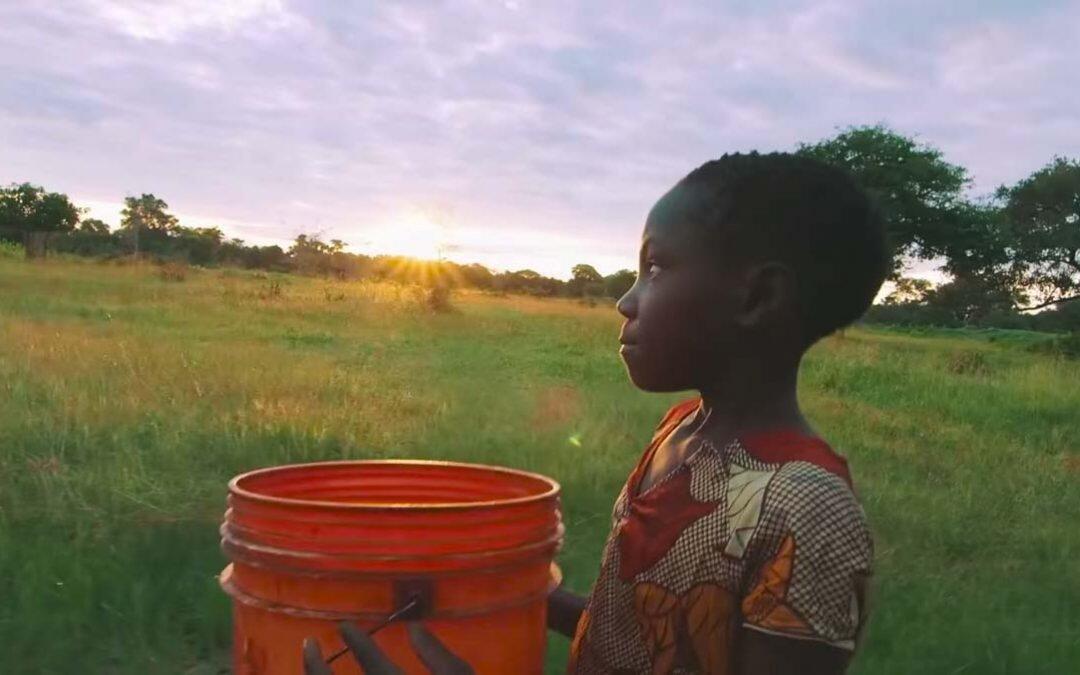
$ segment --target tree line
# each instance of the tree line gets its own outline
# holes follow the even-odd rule
[[[990,196],[970,197],[971,176],[965,167],[946,161],[941,151],[881,125],[848,128],[821,142],[800,144],[796,152],[844,168],[873,195],[884,215],[895,253],[892,279],[897,289],[869,315],[888,322],[1030,327],[1054,315],[1068,325],[1074,311],[1066,304],[1080,298],[1080,161],[1057,156],[1014,185],[998,187]],[[168,212],[168,204],[151,193],[125,199],[120,227],[113,231],[101,220],[89,218],[63,194],[25,183],[0,189],[0,237],[23,242],[28,257],[42,256],[48,250],[97,257],[133,256],[161,261],[181,261],[200,266],[228,265],[273,271],[334,276],[342,279],[387,278],[547,296],[620,296],[634,281],[634,271],[622,270],[606,277],[586,263],[574,266],[568,281],[547,277],[529,269],[497,273],[481,265],[438,261],[420,266],[401,256],[369,256],[345,251],[344,242],[300,234],[289,248],[250,245],[226,236],[219,228],[187,228]],[[912,264],[920,260],[937,262],[949,281],[937,286],[906,275]],[[1024,313],[1048,307],[1055,310],[1034,315]],[[1080,320],[1069,329],[1080,329]]]
[[[107,259],[132,257],[157,262],[179,262],[204,267],[230,266],[256,270],[330,277],[341,280],[378,279],[447,287],[461,286],[489,291],[528,294],[540,296],[619,297],[633,284],[635,273],[625,269],[604,277],[591,264],[574,265],[569,281],[545,276],[531,269],[497,272],[479,264],[461,264],[449,261],[417,261],[404,256],[359,254],[346,251],[344,242],[334,239],[325,242],[319,235],[299,234],[290,247],[249,245],[237,238],[227,238],[220,228],[185,227],[169,211],[168,203],[153,194],[125,197],[120,226],[114,230],[99,219],[80,217],[84,214],[66,195],[25,183],[0,188],[0,238],[23,244],[27,258],[44,257],[48,251]]]

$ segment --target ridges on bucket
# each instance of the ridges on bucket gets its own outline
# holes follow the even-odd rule
[[[221,584],[234,601],[234,672],[241,674],[302,674],[301,647],[304,637],[317,637],[326,655],[343,647],[334,625],[341,620],[356,621],[362,629],[372,628],[412,598],[422,597],[422,620],[449,648],[474,666],[476,673],[541,673],[546,639],[546,597],[559,581],[559,572],[553,561],[563,538],[558,484],[543,476],[504,468],[447,462],[382,460],[333,462],[275,467],[239,475],[229,483],[228,507],[221,530],[223,550],[231,561],[221,575]],[[427,673],[413,653],[402,625],[392,624],[376,634],[376,642],[408,673]],[[360,673],[352,659],[342,658],[334,663],[334,673]]]

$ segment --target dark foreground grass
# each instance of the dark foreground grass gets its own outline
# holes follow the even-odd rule
[[[183,282],[165,282],[150,269],[117,268],[78,262],[35,264],[0,257],[0,673],[211,673],[228,663],[230,606],[214,578],[223,565],[217,534],[227,478],[251,467],[341,458],[418,457],[496,463],[550,474],[563,484],[568,536],[560,561],[570,586],[585,593],[594,578],[613,499],[661,413],[675,398],[640,394],[627,383],[614,348],[619,322],[612,309],[562,301],[458,296],[452,314],[429,314],[416,291],[387,285],[337,284],[282,276],[279,295],[267,278],[239,273],[194,272]],[[815,348],[805,367],[801,397],[815,425],[848,457],[877,538],[876,609],[854,673],[1065,673],[1080,663],[1080,366],[1028,352],[1015,340],[972,339],[962,334],[907,335],[880,330],[852,330]],[[552,637],[548,672],[561,672],[567,641]]]

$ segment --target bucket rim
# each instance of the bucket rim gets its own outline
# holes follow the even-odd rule
[[[372,459],[368,460],[337,460],[287,464],[251,470],[234,476],[228,483],[229,494],[248,500],[269,505],[291,506],[328,509],[348,512],[409,511],[413,512],[466,510],[500,506],[511,506],[543,501],[558,496],[562,486],[552,478],[537,473],[506,467],[484,464],[438,460],[408,459]],[[534,495],[495,500],[460,502],[387,503],[339,502],[278,497],[251,491],[241,486],[240,482],[249,479],[304,468],[359,466],[365,465],[401,465],[451,467],[480,470],[533,479],[547,485],[547,489]]]

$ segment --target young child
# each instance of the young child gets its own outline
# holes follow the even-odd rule
[[[796,393],[797,372],[805,351],[819,339],[853,322],[869,307],[891,266],[882,223],[866,195],[842,172],[810,159],[784,154],[726,155],[691,172],[657,202],[645,223],[637,282],[617,305],[624,318],[621,354],[634,385],[653,393],[696,389],[701,395],[669,409],[614,505],[612,526],[598,577],[587,603],[560,589],[550,600],[551,627],[573,637],[569,673],[842,673],[845,669],[867,615],[866,589],[872,563],[872,541],[845,461],[817,436],[799,410]]]
[[[651,392],[699,391],[700,395],[669,409],[615,502],[611,528],[597,581],[587,599],[559,588],[549,599],[549,627],[573,638],[568,673],[580,675],[629,673],[778,674],[843,673],[854,650],[867,615],[867,585],[873,560],[871,539],[845,460],[816,435],[800,411],[796,394],[797,374],[804,352],[819,339],[855,321],[871,304],[891,266],[882,223],[868,198],[845,173],[811,159],[785,154],[726,155],[691,172],[657,202],[645,223],[637,281],[616,306],[626,320],[620,337],[622,357],[634,385]],[[445,672],[463,672],[459,663]]]

